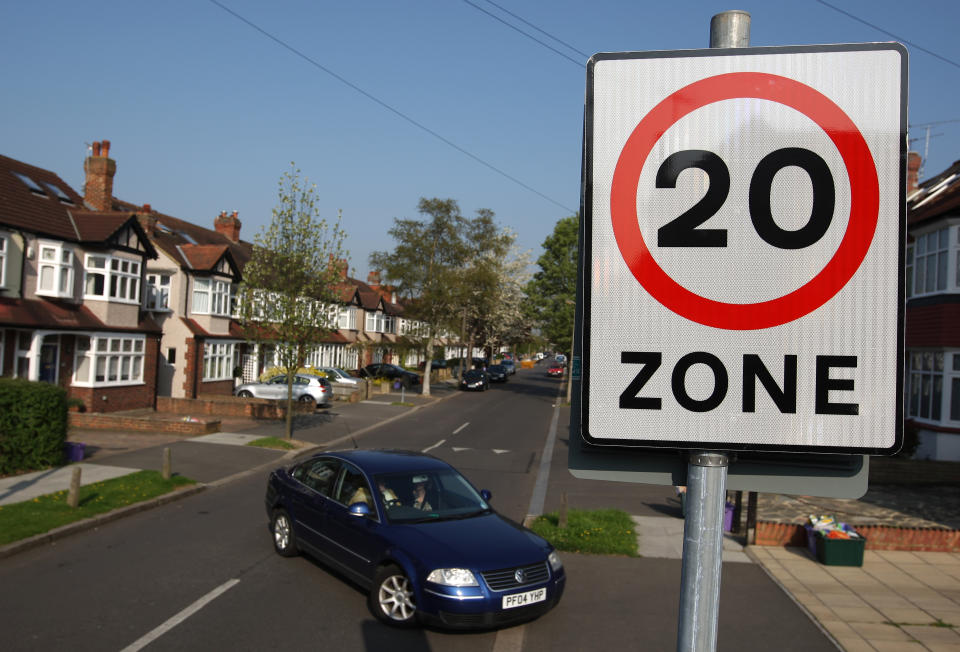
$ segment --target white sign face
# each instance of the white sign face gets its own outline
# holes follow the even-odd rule
[[[903,256],[905,226],[906,50],[897,43],[595,55],[588,66],[584,211],[583,436],[592,443],[690,448],[890,454],[900,447],[902,426]]]

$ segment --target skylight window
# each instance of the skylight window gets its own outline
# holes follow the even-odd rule
[[[52,194],[58,198],[62,203],[73,204],[73,202],[67,194],[59,187],[54,184],[47,182],[43,182],[46,187],[50,190]]]
[[[26,175],[18,172],[13,172],[13,174],[25,184],[31,192],[42,196],[46,196],[46,194],[43,190],[33,179]]]
[[[196,245],[198,244],[192,236],[185,232],[179,230],[178,234],[185,240],[190,244]]]

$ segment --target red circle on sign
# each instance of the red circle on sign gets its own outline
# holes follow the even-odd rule
[[[610,204],[613,231],[624,260],[636,279],[660,303],[677,314],[703,325],[730,330],[751,330],[778,326],[795,320],[819,308],[844,287],[862,263],[875,233],[879,210],[879,184],[875,165],[867,143],[853,121],[831,100],[811,87],[791,79],[766,73],[745,72],[718,75],[695,82],[673,93],[658,104],[641,120],[624,145],[613,174]],[[825,132],[837,148],[849,176],[851,204],[847,229],[833,257],[817,275],[801,287],[783,296],[763,302],[744,304],[728,303],[705,298],[680,285],[659,266],[647,247],[639,227],[636,194],[643,166],[654,145],[673,124],[695,110],[714,102],[741,98],[756,98],[783,104],[807,116]]]

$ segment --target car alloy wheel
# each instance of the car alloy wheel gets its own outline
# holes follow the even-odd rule
[[[395,566],[387,566],[382,568],[377,572],[373,588],[370,594],[371,608],[378,619],[389,624],[397,626],[409,626],[415,623],[416,607],[413,601],[413,591],[411,583],[402,570]]]
[[[286,557],[291,557],[297,554],[296,538],[289,515],[283,509],[279,509],[274,512],[271,525],[275,550],[280,555]]]
[[[308,394],[303,394],[305,395],[300,396],[298,400],[302,403],[306,403],[313,402],[313,398],[312,396]]]
[[[253,394],[247,390],[243,390],[238,393],[238,397],[245,398],[252,398]]]

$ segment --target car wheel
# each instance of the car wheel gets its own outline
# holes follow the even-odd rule
[[[408,627],[414,625],[416,621],[416,607],[413,601],[413,588],[410,581],[399,567],[392,565],[380,567],[375,576],[373,586],[369,595],[369,607],[378,620],[393,626]]]
[[[247,390],[243,390],[238,393],[238,397],[245,398],[251,398],[254,396],[251,392]]]
[[[282,509],[276,509],[273,514],[271,526],[275,551],[281,556],[286,557],[296,556],[298,553],[296,538],[293,528],[292,521],[286,511]]]
[[[300,396],[298,400],[301,403],[309,403],[314,402],[314,400],[312,396],[308,394],[303,394],[305,395]]]

